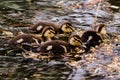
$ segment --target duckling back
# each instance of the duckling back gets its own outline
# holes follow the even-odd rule
[[[41,22],[43,21],[39,22],[36,24],[30,27],[29,30],[30,33],[34,33],[38,34],[42,33],[42,30],[46,27],[50,27],[54,29],[56,32],[58,30],[58,26],[52,22]]]
[[[64,55],[62,54],[66,53],[70,51],[69,45],[70,44],[64,41],[58,40],[51,40],[53,41],[48,41],[42,44],[41,44],[40,48],[40,52],[47,53],[51,53],[55,55]]]
[[[37,46],[41,44],[41,38],[37,36],[30,34],[22,34],[18,35],[8,41],[8,46],[12,46],[10,47],[14,49],[15,47],[16,49],[29,50],[27,51],[31,50],[32,46],[34,45],[35,46],[36,45]]]
[[[70,36],[68,41],[58,40],[46,41],[45,43],[41,44],[40,48],[40,52],[43,53],[53,53],[55,55],[59,55],[57,56],[62,55],[65,53],[68,53],[74,51],[75,51],[76,47],[81,47],[82,42],[81,44],[81,38],[77,35],[72,35]]]
[[[8,44],[11,45],[15,45],[25,43],[30,43],[31,44],[36,42],[37,39],[38,43],[41,43],[41,39],[31,34],[21,34],[19,35],[18,35],[8,41]]]

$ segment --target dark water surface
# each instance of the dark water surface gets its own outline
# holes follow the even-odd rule
[[[11,54],[6,54],[6,47],[4,46],[10,35],[15,35],[20,33],[21,32],[26,32],[26,29],[31,25],[36,23],[42,20],[43,21],[52,21],[58,23],[62,22],[63,21],[70,21],[77,27],[81,29],[87,30],[92,28],[90,27],[94,22],[94,18],[96,14],[97,4],[88,5],[81,8],[78,4],[84,3],[84,4],[88,2],[87,0],[62,0],[64,1],[56,0],[1,0],[0,5],[0,80],[102,80],[118,80],[120,79],[120,60],[118,60],[119,63],[115,65],[119,67],[115,67],[115,68],[112,73],[111,67],[111,73],[110,73],[105,70],[107,66],[101,67],[101,65],[104,65],[109,64],[109,66],[113,65],[115,64],[111,62],[114,60],[119,59],[120,55],[120,42],[113,42],[114,47],[108,56],[109,52],[106,52],[101,49],[99,50],[104,53],[95,54],[94,53],[94,57],[98,59],[98,61],[94,61],[83,65],[83,63],[89,59],[87,59],[78,63],[80,64],[76,66],[77,63],[69,63],[70,65],[66,64],[68,60],[50,60],[52,61],[45,60],[33,59],[29,58],[25,58],[18,53],[10,52],[9,53]],[[100,4],[100,8],[97,13],[97,23],[104,23],[107,25],[107,29],[108,33],[110,33],[114,34],[119,37],[120,37],[120,1],[118,0],[110,0],[107,2],[103,2]],[[115,54],[111,54],[112,51]],[[89,53],[88,57],[91,56]],[[111,47],[107,47],[110,48],[111,50]],[[104,55],[102,54],[107,53]],[[102,48],[105,49],[107,48]]]

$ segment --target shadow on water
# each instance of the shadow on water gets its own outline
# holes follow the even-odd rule
[[[46,21],[52,21],[58,23],[66,20],[70,21],[77,27],[81,29],[87,30],[92,28],[90,26],[94,23],[94,19],[96,12],[97,5],[89,5],[82,8],[78,5],[77,4],[85,3],[88,1],[86,0],[76,0],[78,1],[72,0],[65,0],[61,1],[57,0],[52,1],[48,0],[1,0],[0,5],[0,44],[0,79],[3,80],[9,80],[16,79],[23,80],[21,79],[42,80],[80,80],[78,79],[83,80],[83,79],[88,80],[95,80],[104,79],[105,76],[97,75],[90,76],[90,75],[92,74],[87,71],[88,70],[83,68],[81,69],[76,69],[74,72],[74,68],[67,67],[69,66],[64,63],[67,61],[51,61],[49,62],[41,60],[35,60],[30,58],[26,58],[22,57],[20,53],[15,53],[13,54],[18,54],[18,56],[16,55],[14,56],[10,54],[9,56],[5,56],[6,54],[4,53],[6,53],[4,45],[9,38],[10,34],[14,36],[18,34],[22,31],[22,32],[26,32],[27,28],[41,20]],[[105,2],[101,3],[100,7],[102,8],[98,11],[97,17],[98,16],[97,22],[100,23],[104,23],[107,25],[107,29],[109,33],[113,33],[119,35],[120,35],[120,7],[119,5],[120,1],[118,0],[111,0],[108,2],[110,3]],[[94,63],[96,64],[89,64],[88,68],[92,67],[98,64],[99,62]],[[119,52],[119,45],[118,48],[116,52]],[[4,33],[5,31],[10,33]],[[106,75],[108,73],[102,73]],[[115,5],[113,6],[111,8],[111,5]],[[98,72],[102,70],[101,68]],[[84,77],[91,76],[86,78]],[[112,10],[109,9],[112,8]]]

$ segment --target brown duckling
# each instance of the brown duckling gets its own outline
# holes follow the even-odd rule
[[[52,22],[41,22],[43,21],[39,22],[38,23],[34,25],[29,28],[30,33],[36,33],[37,34],[42,33],[42,30],[46,27],[50,27],[54,29],[56,32],[58,30],[58,26]]]
[[[14,37],[13,39],[9,40],[9,42],[7,43],[12,44],[16,44],[27,43],[25,42],[29,43],[32,43],[36,40],[38,40],[39,44],[40,42],[41,44],[42,38],[46,38],[44,39],[49,40],[55,36],[55,32],[52,28],[48,27],[45,27],[47,28],[43,28],[45,29],[43,30],[41,35],[33,34],[21,34]]]
[[[85,50],[86,52],[90,51],[91,46],[92,47],[95,47],[97,45],[101,45],[99,44],[103,42],[103,40],[101,36],[98,32],[94,31],[85,31],[81,37],[82,42],[85,43],[85,47],[86,45]]]
[[[22,34],[18,35],[8,41],[9,44],[11,45],[15,45],[23,43],[30,43],[31,44],[37,42],[38,40],[38,43],[37,44],[41,43],[41,39],[32,34]],[[37,41],[36,41],[36,40],[37,40]]]
[[[95,26],[94,31],[90,30],[92,31],[86,31],[82,34],[81,38],[83,43],[85,43],[86,49],[85,47],[86,51],[89,51],[91,47],[95,47],[96,45],[100,45],[103,41],[103,40],[106,36],[106,32],[107,34],[106,29],[106,28],[105,24],[101,23],[100,23]]]
[[[8,41],[9,46],[10,45],[14,45],[13,46],[15,45],[21,48],[22,45],[22,48],[26,50],[30,50],[32,48],[30,47],[36,46],[41,44],[41,42],[45,42],[45,41],[53,39],[55,35],[55,32],[52,28],[48,27],[44,29],[42,33],[42,35],[28,34],[23,34],[19,35]]]
[[[81,42],[81,38],[77,35],[72,35],[72,37],[71,35],[68,41],[69,42],[66,42],[62,40],[58,40],[46,41],[45,43],[41,44],[40,49],[40,53],[50,53],[54,55],[55,56],[60,56],[65,54],[63,53],[67,53],[75,50],[76,47],[79,47],[80,48],[82,43]]]
[[[41,43],[41,39],[39,37],[32,34],[19,34],[21,35],[17,35],[17,36],[13,38],[8,41],[8,45],[11,46],[19,48],[22,48],[22,45],[26,50],[30,50],[30,46],[35,45],[39,45]],[[24,47],[26,46],[24,45],[29,45],[29,48],[28,46]]]

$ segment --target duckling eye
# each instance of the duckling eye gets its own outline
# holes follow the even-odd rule
[[[73,38],[77,41],[79,41],[79,39],[77,38]]]
[[[77,38],[73,38],[73,42],[79,42],[79,39]]]

